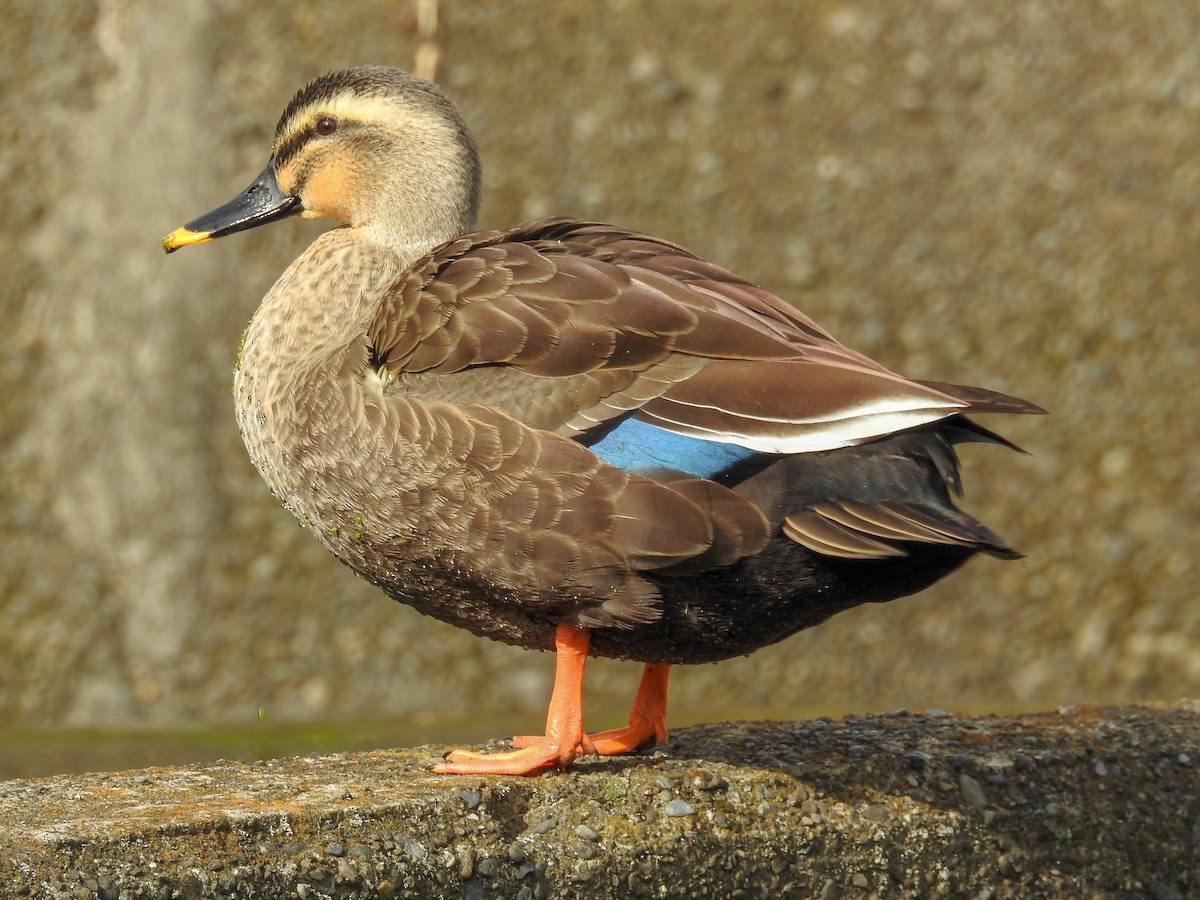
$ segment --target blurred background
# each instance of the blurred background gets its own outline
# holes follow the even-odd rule
[[[1200,359],[1200,4],[1077,0],[898,4],[886,0],[537,3],[514,0],[442,0],[435,29],[411,0],[273,4],[12,0],[0,25],[0,177],[6,209],[0,229],[0,776],[369,744],[476,739],[539,729],[553,669],[550,657],[480,640],[393,603],[332,559],[272,498],[240,446],[229,390],[237,337],[267,287],[322,226],[295,220],[166,258],[160,236],[243,189],[265,164],[275,121],[294,91],[320,72],[357,63],[432,66],[473,126],[486,167],[482,227],[508,227],[535,216],[569,214],[641,229],[687,246],[794,302],[845,342],[907,376],[983,385],[1042,403],[1053,416],[988,420],[1033,455],[964,447],[966,508],[1029,553],[1021,562],[978,559],[922,596],[854,610],[750,658],[676,671],[672,722],[912,708],[1012,711],[1080,702],[1168,700],[1199,694]],[[637,664],[599,661],[588,670],[588,725],[622,722],[640,670]]]

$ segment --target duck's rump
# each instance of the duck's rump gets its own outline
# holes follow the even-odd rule
[[[593,633],[593,649],[596,654],[667,663],[709,662],[747,653],[820,623],[839,612],[861,604],[885,602],[918,592],[950,573],[978,551],[1008,559],[1021,555],[1005,540],[954,506],[950,495],[960,492],[955,441],[993,438],[968,420],[957,418],[856,447],[787,457],[743,482],[736,489],[765,510],[774,537],[761,552],[730,566],[682,579],[650,575],[663,593],[663,613],[658,620],[633,630],[601,629]]]
[[[643,573],[660,594],[658,617],[631,627],[595,627],[591,632],[592,655],[674,664],[709,662],[749,653],[860,604],[887,601],[918,592],[953,571],[977,551],[1008,558],[1018,555],[1004,540],[953,506],[951,494],[959,489],[954,443],[988,434],[959,418],[850,448],[784,457],[733,487],[764,510],[774,535],[762,551],[728,566],[682,576]],[[576,611],[596,604],[595,598],[564,593],[558,603],[528,603],[514,591],[497,588],[484,573],[429,561],[406,566],[401,579],[380,578],[377,573],[363,573],[396,599],[430,615],[483,636],[532,649],[552,649],[555,625],[573,622]]]
[[[674,579],[662,578],[663,616],[651,623],[631,629],[594,629],[590,648],[593,655],[674,664],[714,662],[747,654],[828,620],[832,615],[865,603],[885,602],[919,592],[956,569],[976,552],[963,546],[915,545],[908,556],[865,561],[822,556],[781,535],[774,538],[761,553],[705,575]]]

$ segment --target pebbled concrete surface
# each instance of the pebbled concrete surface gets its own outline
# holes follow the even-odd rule
[[[869,897],[1186,897],[1200,890],[1200,716],[1195,702],[1166,707],[1077,708],[1015,717],[957,717],[938,711],[794,722],[725,723],[681,729],[666,746],[645,756],[584,763],[571,772],[530,779],[437,776],[426,769],[446,748],[425,748],[0,783],[0,881],[12,897],[113,899],[234,897],[362,898],[371,897]]]

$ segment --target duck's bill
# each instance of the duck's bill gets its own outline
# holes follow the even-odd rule
[[[278,186],[273,161],[252,184],[231,201],[190,221],[164,238],[162,243],[165,251],[170,253],[184,246],[203,243],[237,232],[263,225],[300,212],[301,204],[300,198],[284,194]]]

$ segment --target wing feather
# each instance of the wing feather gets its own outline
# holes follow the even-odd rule
[[[512,396],[498,407],[542,428],[570,435],[636,410],[642,419],[678,433],[774,453],[803,452],[847,446],[969,410],[974,396],[999,408],[1003,395],[956,395],[945,386],[906,380],[844,346],[784,301],[675,245],[610,226],[564,220],[540,220],[509,232],[480,232],[451,241],[409,269],[388,291],[369,336],[376,359],[389,375],[408,376],[426,373],[439,378],[409,379],[396,390],[425,391],[432,400],[462,393],[451,382],[480,367],[509,366],[531,377],[510,379],[512,389],[537,398]],[[535,405],[539,418],[526,419]]]

